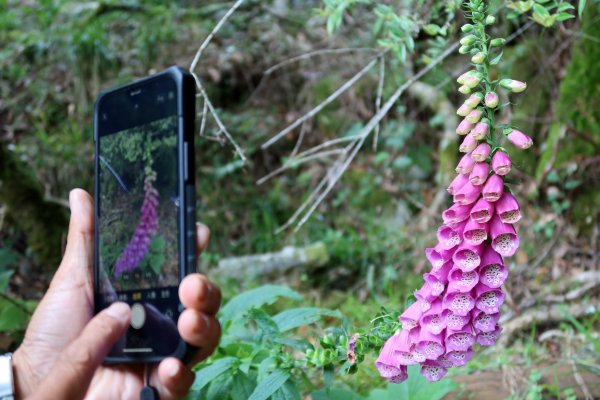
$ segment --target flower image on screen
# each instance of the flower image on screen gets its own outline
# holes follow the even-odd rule
[[[101,137],[99,157],[99,233],[99,253],[101,270],[110,283],[113,291],[125,291],[174,286],[178,286],[178,216],[177,121],[175,115],[143,125]]]

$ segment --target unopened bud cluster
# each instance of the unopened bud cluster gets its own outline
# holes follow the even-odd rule
[[[472,69],[460,76],[457,81],[460,85],[459,92],[468,96],[456,113],[463,118],[455,132],[464,137],[459,148],[463,155],[456,168],[457,175],[447,189],[453,197],[453,205],[442,213],[443,223],[437,231],[437,244],[424,252],[432,268],[424,277],[424,285],[414,293],[416,301],[399,316],[402,328],[386,341],[375,364],[381,376],[397,384],[407,379],[407,365],[421,364],[421,374],[431,381],[441,380],[450,368],[465,365],[473,355],[475,345],[490,346],[495,343],[502,330],[498,323],[505,296],[501,287],[509,274],[504,259],[514,255],[519,245],[519,239],[513,225],[521,219],[520,206],[508,188],[505,179],[512,167],[512,162],[496,134],[495,112],[500,108],[498,90],[520,93],[526,89],[526,83],[511,79],[492,80],[490,76],[491,58],[496,56],[506,41],[501,38],[489,38],[485,32],[486,26],[494,25],[495,17],[486,14],[486,7],[481,0],[470,0],[466,5],[471,22],[460,29],[466,35],[461,39],[459,53],[471,55]],[[532,145],[532,139],[516,129],[504,128],[503,135],[518,148],[525,149]]]

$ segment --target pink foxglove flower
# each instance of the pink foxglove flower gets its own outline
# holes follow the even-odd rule
[[[470,218],[474,221],[482,224],[487,222],[491,220],[491,219],[494,214],[494,204],[482,198],[480,198],[470,210]]]
[[[466,315],[461,315],[455,314],[450,308],[445,308],[442,314],[448,329],[459,330],[469,323],[471,319],[470,315],[464,314]]]
[[[481,75],[478,71],[474,70],[471,70],[464,73],[457,78],[457,83],[461,84],[461,85],[465,83],[466,79],[470,76],[481,76]]]
[[[459,231],[458,227],[454,228],[448,225],[441,225],[437,232],[437,236],[438,242],[441,248],[445,250],[449,250],[460,244],[462,240],[461,236],[462,230]],[[466,224],[466,221],[463,221],[462,229],[463,229]]]
[[[486,58],[484,53],[483,52],[479,52],[472,57],[471,60],[474,64],[482,64]]]
[[[464,104],[457,110],[456,114],[459,116],[466,117],[472,110],[472,108],[465,104]]]
[[[504,301],[504,295],[502,291],[498,289],[494,289],[487,286],[481,283],[479,283],[475,288],[475,294],[476,298],[475,303],[475,307],[480,310],[487,314],[494,314],[500,312],[500,307]]]
[[[435,360],[445,353],[445,348],[443,344],[443,338],[441,334],[432,334],[429,330],[422,327],[420,333],[419,340],[416,347],[419,352],[424,355],[426,360]]]
[[[454,365],[454,366],[458,367],[466,365],[468,362],[472,357],[474,353],[473,349],[471,348],[470,348],[465,351],[452,351],[446,354],[448,358]]]
[[[465,118],[465,120],[466,120],[472,124],[474,124],[478,123],[481,119],[483,115],[482,111],[479,109],[474,109],[476,110],[472,110]]]
[[[513,256],[519,246],[519,239],[512,224],[503,223],[497,215],[495,215],[490,222],[490,233],[492,241],[492,248],[503,257]]]
[[[156,208],[158,204],[158,191],[153,187],[153,183],[156,179],[156,173],[149,173],[144,180],[144,188],[145,196],[141,208],[141,214],[140,219],[129,242],[116,262],[113,274],[118,277],[125,272],[135,270],[149,251],[151,241],[156,233],[158,222],[158,218]]]
[[[457,249],[454,253],[452,258],[454,265],[463,270],[464,271],[471,271],[477,268],[480,264],[481,260],[480,255],[483,249],[483,245],[471,245],[465,242],[463,242]]]
[[[494,92],[489,92],[485,95],[485,99],[484,102],[487,107],[492,108],[496,108],[499,102],[499,98],[497,94]]]
[[[502,176],[507,175],[510,171],[512,167],[512,162],[508,155],[502,151],[497,151],[492,158],[492,168],[495,173]]]
[[[476,124],[476,126],[472,129],[471,134],[476,140],[481,140],[485,138],[489,131],[489,128],[488,121],[484,119]]]
[[[490,202],[494,202],[498,200],[502,195],[504,191],[504,181],[500,176],[496,174],[492,174],[488,179],[483,187],[482,194],[482,198]]]
[[[484,252],[480,266],[480,282],[491,288],[500,288],[508,276],[508,271],[504,265],[501,256],[494,250],[490,246],[486,246]]]
[[[422,366],[421,370],[421,374],[430,382],[435,382],[440,380],[447,374],[447,369],[442,366],[438,363],[434,361],[426,361]]]
[[[467,205],[476,202],[482,192],[482,186],[476,186],[469,182],[468,181],[454,196],[454,202],[461,205]]]
[[[488,223],[480,223],[471,219],[467,223],[465,227],[463,232],[464,242],[470,245],[476,246],[481,244],[487,239],[488,235]]]
[[[479,186],[484,184],[487,179],[489,170],[489,164],[485,162],[479,162],[474,165],[470,174],[469,175],[469,181],[472,185]]]
[[[452,330],[448,329],[446,332],[446,339],[445,337],[446,349],[448,351],[467,351],[474,344],[475,340],[470,324],[466,324],[462,329],[458,330]]]
[[[493,330],[495,331],[487,332],[482,332],[478,333],[477,338],[477,343],[482,346],[491,346],[495,344],[502,330],[503,329],[499,326],[495,326],[497,327]]]
[[[387,340],[382,349],[377,360],[376,359],[375,365],[381,376],[389,380],[395,379],[396,384],[397,382],[407,378],[407,373],[406,366],[399,365],[397,356],[395,354],[396,348],[398,348],[401,337],[400,338],[400,333],[396,333]]]
[[[446,250],[439,244],[432,248],[427,248],[425,252],[426,257],[431,264],[434,272],[435,271],[443,267],[444,264],[452,258],[453,251],[450,249]]]
[[[422,315],[420,322],[421,329],[429,332],[435,335],[440,335],[446,328],[446,321],[443,316],[442,302],[440,298],[433,303],[431,308]],[[426,352],[420,351],[424,354]]]
[[[472,207],[471,205],[465,205],[455,204],[441,214],[444,221],[444,224],[457,224],[469,218]]]
[[[459,174],[463,175],[464,174],[468,174],[472,171],[475,164],[475,160],[472,158],[470,153],[466,153],[468,154],[463,155],[456,168],[456,172]]]
[[[448,292],[443,299],[443,305],[444,309],[448,309],[455,315],[467,317],[471,311],[475,306],[475,301],[473,297],[468,293],[454,292]]]
[[[459,151],[464,153],[468,153],[474,150],[477,146],[477,140],[471,135],[467,135],[463,140],[459,148]]]
[[[453,180],[447,189],[448,193],[451,195],[453,195],[465,185],[468,181],[469,176],[465,174],[458,174]]]
[[[491,149],[488,143],[480,143],[471,153],[471,157],[477,162],[485,162],[490,153]]]
[[[512,144],[521,149],[526,149],[530,147],[533,143],[532,139],[521,131],[515,130],[514,129],[509,132],[507,136]]]
[[[475,286],[479,281],[479,275],[476,270],[466,272],[459,268],[455,267],[450,272],[448,276],[449,282],[448,291],[465,293],[469,293]]]
[[[475,93],[468,97],[464,102],[464,106],[465,105],[472,109],[478,106],[482,100],[484,96],[480,93]]]
[[[496,204],[496,212],[502,222],[506,223],[513,224],[519,221],[521,217],[520,207],[515,197],[511,194],[505,191],[503,195]]]
[[[395,342],[395,356],[396,354],[398,364],[405,366],[418,364],[418,362],[415,358],[412,351],[413,346],[410,342],[410,331],[403,329],[399,335],[400,335],[397,342]]]
[[[402,324],[403,330],[410,330],[418,326],[419,321],[423,313],[421,305],[417,302],[415,302],[404,311],[399,317],[399,319]]]
[[[493,332],[496,328],[497,323],[500,317],[500,313],[488,314],[478,309],[474,309],[472,312],[473,327],[480,332]]]
[[[499,83],[502,88],[512,91],[514,93],[519,93],[524,91],[527,87],[526,83],[521,81],[509,79],[502,79]]]
[[[473,126],[473,124],[465,119],[463,119],[459,124],[456,129],[456,133],[460,135],[467,135],[471,130]]]

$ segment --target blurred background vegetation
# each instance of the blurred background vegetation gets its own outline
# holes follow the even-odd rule
[[[453,79],[466,68],[465,58],[453,53],[407,90],[382,121],[377,147],[370,138],[332,193],[301,229],[274,233],[295,212],[332,162],[327,157],[290,170],[260,185],[256,181],[284,163],[302,135],[301,150],[331,139],[356,134],[377,111],[379,68],[373,68],[314,117],[266,151],[260,145],[322,101],[385,50],[382,101],[458,39],[457,28],[464,22],[459,0],[362,1],[358,0],[248,0],[234,13],[205,50],[196,70],[218,114],[248,158],[244,164],[234,152],[211,117],[196,143],[198,219],[210,226],[213,236],[209,249],[200,259],[200,270],[222,285],[226,300],[257,287],[264,290],[262,300],[239,312],[239,321],[225,314],[226,335],[218,353],[205,364],[214,374],[200,372],[193,396],[205,398],[247,398],[265,379],[260,370],[282,371],[272,397],[290,399],[313,393],[312,398],[399,398],[405,389],[386,388],[368,357],[357,372],[335,358],[351,333],[368,329],[375,315],[398,315],[427,268],[423,249],[434,244],[439,217],[450,198],[443,194],[456,158],[457,138],[443,133],[457,122],[452,109],[460,102]],[[536,311],[538,317],[507,334],[504,343],[479,352],[469,364],[450,375],[456,386],[445,384],[413,398],[439,398],[452,389],[452,396],[482,398],[571,398],[598,397],[599,366],[600,206],[600,11],[598,1],[574,2],[576,19],[561,18],[553,2],[531,0],[515,2],[491,1],[490,8],[498,12],[494,35],[512,38],[496,73],[528,82],[528,92],[507,111],[516,126],[533,137],[534,147],[516,155],[517,193],[526,216],[520,226],[521,248],[511,263],[504,313],[510,322]],[[50,281],[64,248],[68,216],[68,192],[77,186],[93,192],[92,107],[98,92],[177,64],[188,68],[199,45],[234,3],[215,1],[144,1],[0,0],[0,350],[7,351],[18,347],[29,317]],[[250,271],[251,280],[228,276],[218,264],[245,255],[277,252],[286,246],[305,247],[321,242],[319,262],[261,276]],[[222,392],[228,380],[237,382],[235,394]],[[488,396],[472,385],[487,383]],[[290,322],[286,309],[303,323]],[[411,390],[424,386],[416,377]],[[332,346],[322,340],[335,336]]]

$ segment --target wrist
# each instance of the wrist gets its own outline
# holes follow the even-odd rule
[[[14,396],[15,400],[20,400],[25,398],[32,392],[32,388],[30,380],[31,374],[31,369],[26,356],[21,346],[19,347],[12,356],[13,381],[14,387]]]

